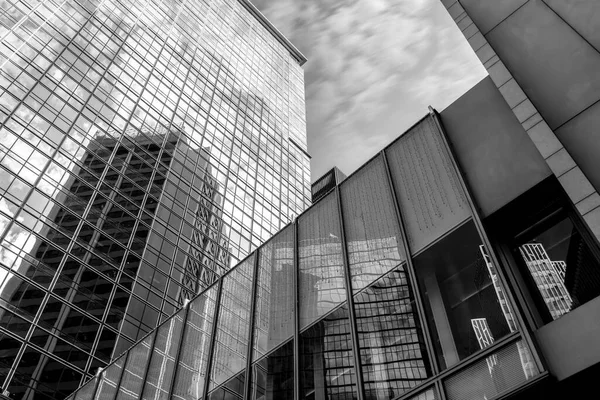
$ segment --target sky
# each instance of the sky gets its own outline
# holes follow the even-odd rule
[[[252,0],[257,7],[309,60],[304,66],[307,121],[308,149],[312,157],[311,166],[312,182],[317,179],[333,166],[338,166],[345,174],[350,174],[426,114],[430,105],[441,111],[487,75],[485,70],[439,0]]]

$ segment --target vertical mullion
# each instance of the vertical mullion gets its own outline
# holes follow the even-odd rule
[[[254,332],[255,314],[257,306],[258,279],[259,263],[259,254],[260,250],[256,250],[254,254],[255,259],[254,262],[254,272],[253,277],[250,313],[249,324],[247,359],[245,376],[244,399],[249,399],[251,390],[251,376],[252,358],[253,348]]]
[[[414,265],[412,259],[412,255],[408,240],[407,232],[397,196],[385,150],[380,151],[382,157],[389,187],[401,235],[402,244],[405,252],[407,273],[409,278],[417,310],[418,318],[422,328],[423,336],[425,339],[428,357],[433,376],[440,372],[438,365],[434,357],[436,351],[434,347],[426,317],[425,310],[420,293]]]
[[[361,362],[360,358],[358,332],[357,331],[357,324],[354,306],[354,301],[352,293],[351,277],[346,242],[343,216],[340,190],[338,185],[335,186],[335,194],[337,202],[340,232],[341,245],[343,262],[346,291],[349,312],[352,346],[352,352],[354,361],[358,393],[358,400],[362,400],[365,398],[365,394]]]
[[[102,371],[98,371],[95,376],[96,378],[96,382],[95,382],[93,391],[91,397],[91,399],[95,399],[99,386],[102,376]],[[77,397],[76,395],[75,397]]]
[[[296,218],[293,223],[292,254],[293,258],[294,280],[293,284],[294,288],[294,329],[293,358],[294,368],[293,374],[294,378],[294,400],[300,400],[300,356],[299,333],[299,318],[300,314],[299,305],[299,263],[298,259],[299,255],[298,232],[298,219]]]
[[[435,383],[434,387],[434,391],[437,392],[438,398],[440,400],[446,400],[447,398],[444,389],[442,380],[437,380]]]
[[[211,374],[212,363],[214,354],[213,354],[215,346],[217,329],[218,317],[219,317],[221,305],[220,306],[223,287],[223,282],[224,278],[222,276],[219,280],[219,285],[217,294],[215,302],[215,309],[213,321],[213,324],[208,352],[207,366],[203,391],[202,397],[207,400],[208,396],[208,392]]]
[[[155,346],[158,335],[158,330],[159,330],[161,326],[158,326],[154,331],[154,335],[151,342],[150,347],[150,352],[145,370],[143,377],[142,383],[142,387],[139,395],[138,400],[140,400],[144,391],[145,383],[146,383],[153,355],[153,351]],[[184,330],[183,328],[182,331]],[[166,358],[166,353],[165,356]]]
[[[124,359],[123,365],[121,369],[121,373],[118,380],[116,384],[116,390],[114,399],[117,399],[120,389],[125,370],[130,354],[133,347],[128,350],[126,355]]]
[[[171,398],[174,390],[177,376],[178,366],[185,336],[187,323],[187,319],[189,314],[189,310],[191,306],[191,301],[187,301],[187,304],[184,306],[185,312],[183,313],[182,330],[179,342],[179,347],[177,350],[176,356],[174,360],[174,367],[173,365],[174,370],[171,383],[168,392],[167,398]],[[167,355],[165,353],[165,358]]]
[[[449,143],[447,135],[436,112],[430,105],[429,109],[430,117],[435,123],[444,146],[449,155],[450,161],[456,173],[458,180],[467,200],[469,206],[471,210],[472,217],[480,237],[488,254],[496,268],[499,277],[505,293],[508,298],[518,323],[522,335],[530,349],[537,349],[526,328],[526,324],[517,306],[517,304],[504,273],[498,258],[485,230],[480,216],[469,187],[457,162],[452,148]],[[543,371],[543,364],[536,351],[532,351],[532,356],[536,361],[537,367]]]

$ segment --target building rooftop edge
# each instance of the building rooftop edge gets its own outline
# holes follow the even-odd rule
[[[265,28],[276,38],[279,40],[290,53],[299,63],[300,66],[304,65],[307,60],[305,56],[270,22],[251,2],[250,0],[238,0],[238,2],[248,10],[258,21],[262,23]]]

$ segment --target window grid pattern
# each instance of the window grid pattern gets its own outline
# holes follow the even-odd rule
[[[164,0],[11,0],[0,9],[0,293],[0,348],[16,349],[0,356],[0,387],[18,399],[33,390],[41,396],[64,396],[133,344],[252,251],[310,205],[310,176],[306,142],[303,70],[292,54],[239,0],[207,0],[175,2]],[[39,369],[22,358],[37,350]]]
[[[373,274],[363,280],[361,288],[352,294],[353,302],[346,301],[353,288],[345,287],[352,267],[345,263],[342,251],[349,248],[350,240],[342,241],[340,233],[341,215],[348,210],[348,204],[355,204],[357,212],[372,204],[367,201],[352,203],[345,201],[352,194],[342,188],[325,197],[299,217],[292,226],[283,230],[253,254],[258,257],[257,294],[254,300],[257,312],[253,329],[256,336],[266,331],[261,309],[261,296],[278,285],[278,281],[265,282],[265,271],[283,271],[287,263],[298,261],[296,288],[300,300],[294,310],[300,318],[303,307],[312,304],[314,313],[297,327],[294,338],[265,347],[255,340],[252,359],[245,361],[244,369],[232,371],[224,379],[212,369],[210,380],[222,383],[210,391],[209,399],[243,398],[243,393],[249,393],[249,398],[298,398],[347,399],[438,399],[438,389],[444,390],[449,398],[462,398],[466,386],[476,387],[474,393],[492,397],[505,390],[512,390],[539,375],[540,371],[518,325],[515,307],[510,307],[514,330],[481,347],[477,343],[477,332],[484,332],[484,319],[465,314],[469,325],[461,327],[468,330],[461,338],[480,347],[466,363],[459,361],[444,374],[433,375],[435,358],[436,344],[430,348],[421,327],[428,315],[420,315],[416,304],[423,295],[412,284],[418,277],[413,275],[412,262],[427,252],[420,252],[377,276]],[[503,296],[496,300],[496,293],[506,293],[498,279],[500,272],[497,268],[490,268],[491,258],[481,250],[479,234],[471,229],[470,223],[458,226],[442,239],[451,238],[456,231],[467,229],[472,235],[466,242],[476,242],[477,246],[467,249],[481,259],[477,274],[469,275],[475,286],[483,284],[490,301],[501,310],[499,300],[509,301]],[[340,295],[318,314],[315,310],[320,289],[331,290],[318,279],[307,280],[301,274],[332,276],[341,282],[335,287]],[[219,280],[222,284],[221,299],[233,298],[248,299],[248,290],[229,292],[235,287],[224,282],[234,271]],[[373,176],[359,171],[344,182],[353,188],[353,179],[366,180],[365,185],[373,184]],[[349,320],[349,308],[354,305],[358,343],[352,341],[354,325]],[[294,365],[300,365],[299,393],[294,393]],[[185,360],[175,364],[176,371],[188,369],[189,361]],[[241,276],[245,276],[252,270],[244,263],[239,266]],[[464,385],[465,379],[475,373],[476,384]],[[202,397],[202,392],[195,392],[193,396],[174,396],[191,400]],[[450,284],[471,269],[451,275]],[[376,157],[369,162],[385,166],[385,159]],[[362,375],[357,374],[355,359],[361,362]],[[181,361],[187,357],[189,347],[181,350]],[[363,384],[365,393],[358,393],[359,379]],[[188,330],[183,332],[183,344],[188,342]],[[183,386],[176,381],[174,389],[177,394]],[[230,305],[215,304],[216,308],[226,310]],[[293,340],[296,336],[299,340],[296,354]],[[293,244],[293,229],[297,229],[298,237]],[[193,305],[201,296],[193,300],[188,319],[192,316]],[[306,250],[317,243],[319,250]],[[205,343],[203,349],[217,348]],[[342,205],[342,210],[337,209],[338,199]],[[464,291],[472,290],[469,285],[465,285]],[[250,303],[242,309],[253,309]],[[366,230],[367,239],[373,230]],[[438,361],[437,370],[444,369]],[[236,320],[231,329],[240,324]],[[431,242],[424,245],[434,248]],[[451,248],[461,250],[456,244]],[[495,322],[488,318],[486,324]]]

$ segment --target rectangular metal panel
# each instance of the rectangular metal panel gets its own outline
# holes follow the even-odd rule
[[[598,50],[600,51],[600,31],[598,23],[600,16],[600,3],[596,0],[545,0],[545,3],[549,5],[552,9],[582,36]]]
[[[547,164],[509,107],[491,79],[487,77],[440,113],[440,117],[450,143],[483,217],[487,216],[499,209],[552,174]]]
[[[469,16],[475,23],[483,35],[488,32],[513,12],[529,0],[462,0],[461,3]]]
[[[557,137],[565,147],[570,155],[584,173],[596,190],[600,190],[600,169],[598,169],[598,156],[600,153],[600,130],[597,129],[600,124],[600,103],[596,103],[575,117],[555,131]]]
[[[494,30],[486,35],[488,41],[551,128],[555,129],[600,99],[600,54],[541,0],[531,0],[497,26]]]
[[[600,313],[600,297],[580,306],[576,309],[539,329],[535,334],[540,348],[548,364],[549,370],[559,381],[600,362],[600,348],[597,341],[600,336],[600,322],[597,317]]]
[[[441,134],[431,118],[426,118],[406,133],[386,150],[395,190],[406,226],[411,251],[415,253],[435,240],[469,217],[471,212],[459,183],[457,173],[452,166],[449,154],[443,144]]]

